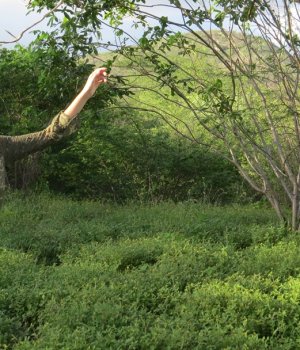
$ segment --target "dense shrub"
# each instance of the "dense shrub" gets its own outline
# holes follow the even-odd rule
[[[93,241],[104,242],[109,239],[115,240],[124,237],[136,238],[141,235],[152,236],[162,232],[175,232],[199,241],[203,240],[234,245],[239,248],[244,246],[245,241],[249,245],[257,240],[259,226],[262,233],[260,242],[268,242],[269,236],[263,239],[265,232],[271,232],[275,220],[274,215],[269,209],[245,207],[241,211],[237,206],[225,207],[206,206],[191,202],[185,203],[162,203],[155,205],[127,205],[120,207],[113,204],[103,204],[99,202],[79,202],[58,197],[54,198],[46,194],[38,196],[27,197],[23,195],[15,195],[1,208],[0,217],[0,237],[2,246],[9,248],[32,252],[40,262],[53,263],[59,263],[59,256],[72,246]],[[276,228],[273,235],[277,235]],[[277,228],[280,237],[280,230]]]
[[[99,92],[89,102],[81,116],[81,127],[77,135],[55,145],[42,156],[38,154],[9,165],[8,170],[10,185],[14,188],[27,188],[34,185],[78,198],[108,199],[123,202],[130,200],[155,201],[170,199],[177,201],[189,199],[200,199],[207,202],[227,202],[241,197],[245,199],[251,192],[243,182],[232,165],[203,148],[175,135],[159,120],[150,115],[115,109],[103,110],[127,91],[110,85],[101,87]],[[57,112],[64,109],[79,90],[92,68],[91,64],[67,53],[58,48],[49,47],[46,41],[38,44],[33,44],[27,49],[19,46],[12,50],[0,49],[0,75],[1,85],[0,114],[0,134],[15,135],[41,130]]]
[[[74,138],[52,148],[53,152],[44,158],[44,177],[52,191],[67,193],[77,198],[109,199],[120,202],[131,200],[142,201],[158,201],[170,199],[177,201],[189,199],[195,199],[210,202],[218,202],[231,201],[245,196],[247,188],[232,165],[199,146],[170,133],[158,120],[131,112],[114,112],[110,110],[105,112],[98,110],[83,113],[81,127],[78,133]]]
[[[35,263],[33,258],[28,254],[8,250],[0,248],[0,341],[0,348],[5,349],[10,348],[14,345],[21,339],[27,339],[32,340],[36,338],[39,324],[39,315],[44,306],[45,299],[43,291],[39,286],[39,281],[42,277],[43,269],[38,267]]]
[[[300,295],[299,258],[300,239],[278,225],[272,212],[267,209],[250,207],[218,207],[192,203],[162,203],[158,205],[127,205],[122,207],[94,202],[77,202],[43,195],[28,198],[13,193],[0,210],[1,247],[0,252],[0,348],[24,350],[85,349],[290,349],[299,348]]]

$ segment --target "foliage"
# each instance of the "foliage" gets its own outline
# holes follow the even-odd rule
[[[4,349],[150,349],[188,349],[192,348],[207,349],[292,349],[298,347],[300,309],[299,304],[299,237],[288,232],[278,224],[269,208],[245,207],[217,207],[188,203],[163,203],[153,206],[126,205],[122,207],[94,202],[76,202],[46,195],[29,197],[12,194],[0,211],[1,250],[0,305],[0,346]],[[56,248],[56,261],[49,259]]]
[[[0,94],[0,112],[1,116],[0,127],[0,133],[6,135],[19,135],[37,131],[46,127],[52,117],[66,106],[82,84],[83,79],[91,69],[91,65],[87,64],[78,64],[78,60],[74,57],[68,56],[64,51],[51,49],[46,45],[35,46],[33,43],[30,48],[26,49],[19,46],[12,50],[8,50],[4,49],[0,50],[0,77],[1,81]],[[37,154],[28,159],[10,164],[8,159],[7,161],[10,186],[17,188],[24,188],[34,182],[40,174],[41,170],[39,164],[39,158]]]
[[[155,201],[170,199],[175,200],[195,199],[204,201],[221,202],[245,198],[244,193],[250,193],[240,180],[235,170],[228,162],[185,140],[171,135],[163,126],[160,121],[132,112],[95,111],[91,110],[83,114],[81,127],[77,135],[72,139],[52,148],[52,153],[46,156],[43,163],[43,173],[50,189],[56,191],[69,194],[78,198],[86,197],[93,198],[109,199],[123,202],[128,200]]]
[[[0,60],[1,98],[0,102],[1,124],[0,126],[1,134],[14,135],[36,131],[42,127],[60,110],[65,107],[82,83],[83,79],[91,69],[91,65],[85,64],[78,64],[76,59],[68,56],[64,51],[58,50],[47,49],[47,47],[32,47],[28,49],[23,48],[20,46],[13,50],[2,49],[0,52]]]
[[[219,157],[172,135],[157,118],[130,110],[121,110],[111,109],[103,112],[103,108],[112,103],[116,96],[123,96],[127,92],[110,85],[104,88],[91,100],[82,116],[81,126],[77,135],[54,146],[44,156],[36,155],[17,163],[10,169],[9,178],[11,186],[18,188],[25,188],[39,181],[38,186],[77,197],[110,199],[124,201],[133,199],[155,201],[164,199],[183,200],[189,198],[216,202],[234,200],[246,190],[233,167]],[[38,130],[48,122],[50,118],[67,104],[73,97],[91,68],[91,64],[72,56],[57,48],[53,49],[45,43],[34,44],[28,49],[19,47],[14,50],[0,50],[1,92],[0,112],[3,116],[0,123],[1,133],[11,135],[26,133]],[[21,82],[15,86],[15,81]]]
[[[154,105],[130,95],[126,102],[126,106],[151,110],[179,133],[200,144],[212,147],[232,162],[254,190],[262,194],[269,200],[280,219],[295,229],[300,229],[299,155],[297,151],[300,145],[299,124],[299,41],[296,23],[299,19],[298,2],[286,0],[281,3],[264,0],[260,2],[239,0],[219,0],[211,2],[188,0],[183,3],[177,0],[159,1],[153,4],[144,0],[119,1],[95,0],[78,1],[70,0],[57,9],[61,16],[52,13],[50,21],[53,31],[49,36],[54,44],[68,51],[71,43],[73,52],[92,53],[104,47],[114,51],[114,57],[110,62],[110,66],[117,61],[117,54],[127,59],[132,72],[131,77],[125,84],[133,90],[151,91],[168,103],[166,109],[164,104]],[[112,44],[101,37],[101,29],[106,25],[113,29],[118,39]],[[41,0],[31,2],[30,9],[54,8],[58,1]],[[142,34],[136,40],[132,32],[127,33],[123,25],[129,15],[132,21],[133,28],[138,28]],[[213,56],[213,58],[206,70],[212,74],[203,75],[199,66]],[[148,83],[137,85],[140,75],[148,77]],[[161,15],[159,10],[172,11],[173,16]],[[290,208],[290,212],[283,210],[287,203]]]

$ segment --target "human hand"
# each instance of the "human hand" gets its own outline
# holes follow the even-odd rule
[[[107,83],[107,74],[106,69],[108,68],[102,67],[101,68],[95,69],[90,75],[87,80],[85,85],[83,89],[83,93],[89,98],[93,96],[95,92],[101,83]]]

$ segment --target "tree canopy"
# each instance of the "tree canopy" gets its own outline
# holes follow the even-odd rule
[[[254,189],[267,197],[281,219],[287,222],[296,230],[300,226],[300,188],[299,73],[299,39],[297,29],[299,15],[297,2],[285,0],[281,2],[261,0],[257,1],[233,1],[159,0],[155,1],[137,0],[124,1],[74,0],[66,1],[34,0],[29,2],[29,9],[33,11],[47,10],[49,25],[52,29],[48,32],[36,32],[36,44],[59,48],[72,57],[91,57],[102,62],[100,51],[104,49],[113,52],[105,58],[105,64],[112,72],[118,91],[127,91],[119,102],[119,108],[145,111],[156,114],[178,133],[195,143],[203,145],[231,161]],[[123,23],[129,17],[134,28],[142,28],[142,34],[138,38],[124,29]],[[117,38],[114,43],[108,42],[102,36],[103,26],[111,27]],[[144,101],[140,91],[146,91],[152,99]],[[168,12],[175,11],[177,16],[167,16]],[[291,209],[288,215],[284,209],[287,204]]]

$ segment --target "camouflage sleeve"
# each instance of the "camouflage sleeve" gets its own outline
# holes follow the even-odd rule
[[[79,128],[79,120],[77,116],[69,120],[70,118],[62,111],[61,111],[53,118],[50,124],[47,128],[49,133],[51,134],[54,139],[60,139],[73,133]]]
[[[0,136],[0,155],[4,156],[5,161],[12,161],[20,159],[29,154],[42,150],[50,145],[54,142],[58,141],[63,138],[73,133],[78,129],[79,125],[79,121],[77,116],[71,119],[62,111],[54,117],[48,126],[44,129],[40,131],[23,135],[15,136]]]

